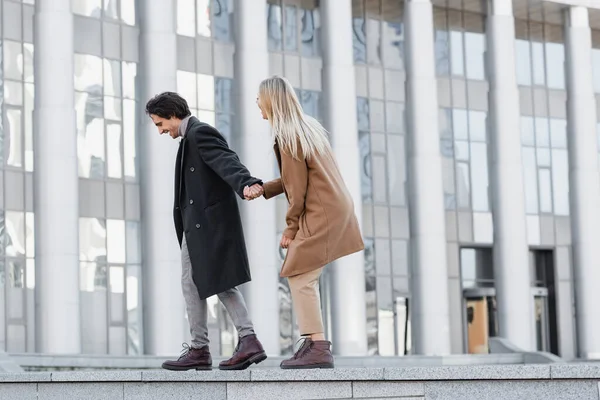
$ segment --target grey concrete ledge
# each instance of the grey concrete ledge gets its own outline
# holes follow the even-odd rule
[[[15,373],[9,372],[11,373],[0,373],[0,382],[4,383],[8,383],[12,382],[14,383],[29,382],[47,382],[51,381],[51,372],[19,372]]]
[[[298,370],[266,369],[257,369],[251,371],[251,380],[254,381],[363,381],[384,380],[384,368],[338,368],[336,369],[324,369],[320,370],[316,369]]]
[[[522,380],[551,379],[550,365],[499,365],[495,366],[483,365],[474,365],[472,366],[461,366],[423,367],[389,368],[385,368],[384,380],[403,381],[436,381],[459,380]]]
[[[56,382],[121,382],[136,381],[138,382],[142,380],[142,371],[133,371],[123,370],[121,371],[71,371],[51,372],[51,381]]]
[[[254,372],[250,369],[239,371],[222,371],[218,369],[214,369],[210,371],[197,371],[193,370],[189,371],[177,371],[159,370],[141,371],[141,380],[147,382],[164,382],[169,381],[173,382],[180,381],[215,382],[221,382],[225,381],[232,382],[242,382],[251,380],[251,373]]]
[[[551,379],[600,379],[600,364],[581,364],[559,364],[551,366]]]

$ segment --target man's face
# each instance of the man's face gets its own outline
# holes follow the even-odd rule
[[[173,117],[166,119],[158,116],[154,114],[149,115],[156,126],[158,128],[159,134],[163,135],[164,134],[168,134],[174,139],[179,138],[179,127],[181,123],[180,119]]]

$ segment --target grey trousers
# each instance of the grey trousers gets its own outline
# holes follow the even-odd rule
[[[192,338],[191,347],[196,348],[200,348],[209,344],[208,331],[208,318],[207,301],[200,299],[196,286],[192,278],[192,268],[187,245],[184,234],[181,250],[182,272],[182,288],[187,311],[188,319],[190,326],[190,331]],[[232,288],[217,295],[219,299],[226,309],[232,320],[237,330],[240,337],[254,334],[254,328],[249,316],[243,296],[237,288]]]

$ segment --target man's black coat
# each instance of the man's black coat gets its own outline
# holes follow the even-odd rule
[[[174,218],[175,226],[180,246],[185,235],[193,272],[193,279],[197,287],[200,298],[204,299],[251,280],[247,253],[237,201],[235,193],[243,199],[243,188],[262,181],[251,176],[236,154],[229,148],[225,139],[215,128],[191,117],[177,155],[175,178],[175,195]]]

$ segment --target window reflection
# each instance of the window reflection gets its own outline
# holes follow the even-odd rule
[[[489,190],[488,185],[488,173],[487,150],[487,145],[484,143],[471,142],[471,154],[472,160],[471,177],[473,189],[472,190],[473,194],[472,205],[474,211],[489,211],[489,203],[488,194]]]
[[[355,63],[366,63],[367,58],[366,51],[366,33],[365,20],[362,18],[354,18],[352,22],[353,22],[353,38],[354,60]]]
[[[18,82],[6,80],[4,83],[4,98],[5,102],[9,105],[22,106],[23,104],[23,86],[21,82]]]
[[[369,64],[373,64],[377,65],[381,64],[381,54],[380,41],[381,43],[380,35],[380,24],[379,20],[371,19],[367,19],[366,26],[367,33],[366,37],[367,41],[367,56]]]
[[[565,89],[565,77],[564,64],[565,62],[564,45],[556,43],[546,43],[546,60],[548,87],[555,89]]]
[[[135,101],[125,99],[123,103],[124,116],[123,121],[123,129],[124,143],[123,147],[124,153],[124,157],[123,161],[124,167],[124,174],[127,180],[135,180],[137,176],[136,169],[136,136]]]
[[[285,6],[285,22],[284,26],[285,34],[285,51],[298,51],[298,36],[297,9],[295,6],[291,6],[287,5],[289,6]]]
[[[88,16],[96,18],[101,18],[102,14],[102,0],[78,0],[72,2],[72,9],[73,13],[81,15]]]
[[[24,92],[25,96],[24,121],[24,131],[25,135],[24,140],[24,158],[25,170],[29,172],[33,171],[34,167],[33,146],[33,119],[34,97],[34,85],[32,84],[26,83]],[[0,148],[2,148],[1,141],[0,142]],[[0,165],[1,163],[2,157],[0,157]]]
[[[404,26],[399,22],[382,22],[382,41],[384,62],[385,68],[404,69],[404,64],[403,60],[404,56],[404,34],[403,30]]]
[[[371,166],[370,147],[370,134],[367,132],[359,132],[359,142],[360,158],[361,162],[360,166],[361,176],[361,188],[362,198],[363,202],[371,202],[372,200]]]
[[[233,0],[211,0],[211,10],[213,25],[213,32],[215,39],[220,41],[229,42],[232,40],[232,32],[231,28],[233,24]]]
[[[463,49],[463,37],[462,32],[456,31],[450,31],[450,42],[451,58],[452,74],[455,76],[464,76],[465,72],[464,70]]]
[[[550,119],[550,124],[551,144],[553,148],[562,148],[567,149],[567,121],[564,119]]]
[[[535,85],[539,85],[544,86],[546,82],[545,78],[544,59],[544,51],[542,43],[534,42],[531,43],[532,49],[533,75],[533,80]]]
[[[121,142],[121,124],[109,123],[108,122],[106,131],[107,135],[107,169],[108,177],[121,179],[122,177]]]
[[[99,291],[102,292],[106,290],[107,286],[107,276],[106,266],[92,262],[80,262],[80,290],[83,292],[95,292]]]
[[[361,131],[370,131],[369,112],[369,102],[367,98],[358,97],[357,100],[357,108],[358,130]]]
[[[517,84],[523,85],[530,86],[532,82],[531,79],[531,62],[530,45],[529,41],[517,39],[515,48],[516,56],[516,64]]]
[[[268,47],[269,51],[282,51],[282,30],[283,26],[282,21],[282,7],[278,4],[267,4],[267,23],[268,43]],[[270,0],[269,2],[275,0]]]
[[[141,296],[142,292],[141,287],[141,267],[138,265],[128,265],[126,271],[127,275],[126,280],[126,297],[127,319],[127,340],[128,354],[133,355],[139,355],[143,354],[142,337],[142,332],[143,324],[142,317]]]
[[[485,63],[484,59],[485,53],[485,36],[484,34],[469,32],[465,32],[464,37],[465,43],[467,71],[467,78],[475,80],[485,80]]]
[[[197,88],[198,100],[197,107],[204,110],[211,110],[211,111],[215,109],[215,82],[214,77],[209,75],[197,74]]]
[[[104,118],[108,120],[116,121],[120,121],[122,118],[122,102],[120,98],[108,97],[104,97]]]
[[[180,95],[187,101],[190,108],[197,108],[197,90],[198,90],[196,78],[196,74],[191,72],[183,71],[177,71],[177,88]]]
[[[567,150],[553,149],[552,152],[552,178],[554,207],[554,213],[557,215],[561,215],[565,216],[569,215],[569,177],[568,154]]]
[[[122,75],[123,93],[123,97],[131,99],[135,99],[135,91],[136,93],[135,81],[137,73],[137,64],[130,62],[122,62]]]
[[[25,232],[25,213],[16,211],[5,211],[4,218],[5,216],[4,235],[4,242],[6,247],[5,254],[10,257],[25,257],[26,253]]]
[[[436,66],[436,72],[438,76],[446,76],[450,74],[450,54],[449,33],[445,31],[439,30],[435,30],[435,44]]]
[[[196,7],[197,5],[197,31],[198,35],[206,37],[210,37],[211,35],[210,6],[210,0],[197,0]]]
[[[217,113],[216,116],[215,126],[218,131],[224,136],[226,141],[230,144],[232,143],[232,120],[231,115],[227,114]]]
[[[106,246],[107,232],[106,221],[101,219],[93,218],[79,218],[79,230],[80,260],[92,262],[106,262],[107,251]]]
[[[461,109],[453,109],[452,113],[453,131],[454,139],[462,139],[467,140],[469,139],[468,134],[468,117],[467,110]]]
[[[522,116],[521,119],[521,141],[523,145],[531,146],[535,146],[535,131],[534,120],[532,117],[528,117]]]
[[[118,19],[118,1],[116,0],[104,0],[104,13],[105,17],[111,18],[114,19]],[[126,2],[128,0],[121,0]]]
[[[389,198],[391,205],[405,206],[406,202],[405,196],[406,174],[406,160],[404,136],[388,135],[388,174]]]
[[[110,96],[121,96],[121,79],[120,62],[112,60],[105,59],[103,60],[104,66],[104,84],[103,88],[104,90],[104,94]]]
[[[536,117],[535,120],[536,144],[539,147],[550,147],[550,139],[549,134],[548,119],[539,117]]]
[[[120,0],[121,12],[121,18],[123,22],[129,25],[136,25],[136,22],[135,0]]]
[[[310,10],[305,9],[301,10],[301,19],[302,25],[301,30],[302,52],[302,56],[310,57],[312,56],[320,56],[320,14],[318,8]]]
[[[405,133],[405,123],[404,104],[386,101],[386,129],[388,133]]]
[[[26,283],[25,268],[25,259],[9,259],[7,263],[7,274],[8,284],[10,288],[16,288],[20,289],[25,288]],[[22,309],[22,304],[17,305],[13,303],[11,305],[9,313],[12,314],[12,317],[21,318],[23,313],[18,313],[17,310]],[[12,313],[17,313],[21,315],[17,316]],[[12,297],[11,300],[16,298]]]
[[[551,178],[551,174],[549,169],[545,168],[540,168],[538,171],[539,187],[540,195],[540,211],[544,213],[552,213],[552,197]]]
[[[525,192],[526,214],[538,214],[538,196],[537,173],[537,168],[535,148],[523,147],[522,152],[524,174]]]
[[[23,78],[25,82],[32,83],[34,82],[34,45],[29,43],[23,43],[23,65],[24,63],[23,69],[24,73]]]
[[[118,293],[120,294],[125,293],[125,270],[123,266],[110,266],[109,279],[110,289],[111,293]]]
[[[74,60],[75,60],[74,66],[75,72],[75,90],[93,93],[102,94],[103,90],[103,76],[102,59],[96,56],[79,54],[75,54]]]
[[[456,179],[457,181],[457,192],[458,208],[470,208],[470,197],[471,193],[469,177],[470,176],[469,169],[469,164],[464,162],[458,162],[457,165]]]
[[[475,141],[480,141],[485,142],[487,138],[486,130],[487,112],[475,111],[469,110],[469,134],[470,140]]]
[[[98,111],[101,111],[102,98],[90,94],[80,93],[76,93],[75,100],[77,119],[79,171],[80,176],[86,178],[100,178],[104,177],[104,166],[105,162],[104,147],[104,119],[98,116]],[[100,102],[100,107],[97,106]]]
[[[27,257],[31,258],[35,257],[35,220],[34,213],[28,211],[25,215],[25,231],[26,253]]]
[[[196,16],[195,9],[195,0],[177,0],[177,34],[186,36],[195,37],[195,20]]]
[[[6,115],[7,123],[4,134],[8,143],[4,143],[8,150],[7,160],[6,158],[7,165],[15,167],[23,167],[23,144],[22,121],[21,109],[10,109],[10,108],[6,110]]]
[[[220,78],[216,77],[215,80],[215,102],[216,110],[221,112],[228,113],[233,113],[233,103],[232,99],[233,87],[233,80],[225,78]]]
[[[301,92],[301,104],[303,108],[305,113],[309,115],[318,120],[321,120],[322,117],[320,113],[321,107],[321,96],[319,92],[309,91],[305,90]]]
[[[22,44],[19,42],[4,40],[3,53],[4,73],[4,77],[7,79],[21,80],[23,72],[23,59]]]

